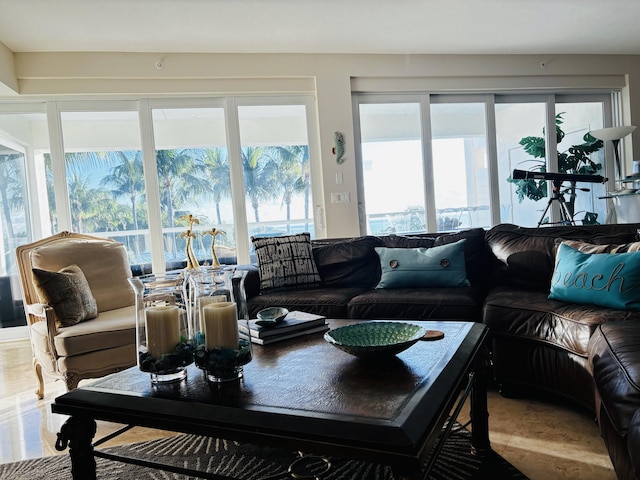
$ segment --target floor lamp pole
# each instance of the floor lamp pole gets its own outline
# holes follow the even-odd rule
[[[614,155],[616,167],[616,190],[622,187],[622,182],[621,184],[622,176],[621,165],[620,161],[619,148],[620,139],[614,139],[612,140],[614,151]]]

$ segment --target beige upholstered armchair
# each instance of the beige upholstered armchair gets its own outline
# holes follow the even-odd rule
[[[44,396],[43,373],[63,379],[68,390],[76,388],[80,380],[99,377],[133,366],[136,362],[135,331],[135,298],[127,279],[132,275],[124,246],[116,241],[75,233],[63,232],[56,235],[17,248],[16,253],[33,354],[34,367],[39,383],[36,393],[40,399]]]

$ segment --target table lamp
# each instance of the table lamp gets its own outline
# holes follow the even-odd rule
[[[622,174],[619,153],[619,144],[620,140],[633,132],[636,128],[636,126],[619,126],[617,127],[611,127],[590,131],[590,135],[597,139],[604,141],[610,140],[613,142],[615,159],[617,174],[617,179],[621,180]]]

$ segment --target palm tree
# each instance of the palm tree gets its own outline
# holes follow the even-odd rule
[[[171,229],[175,224],[175,209],[207,192],[207,182],[199,175],[203,169],[202,163],[197,161],[201,155],[201,151],[188,149],[182,150],[156,150],[156,162],[160,187],[161,205],[167,214],[167,226]]]
[[[310,211],[311,186],[310,179],[311,175],[309,150],[308,145],[289,146],[288,149],[294,151],[301,165],[301,174],[304,185],[304,216],[305,220],[310,219],[309,209]],[[308,229],[308,223],[306,228]]]
[[[95,210],[100,190],[97,190],[90,187],[88,177],[83,177],[77,172],[71,170],[68,174],[68,180],[69,196],[72,225],[75,232],[88,232],[85,228],[85,220],[93,215]]]
[[[138,231],[139,227],[137,208],[138,198],[144,195],[145,186],[144,179],[142,155],[140,151],[117,151],[112,154],[119,159],[120,163],[112,168],[110,172],[107,176],[103,177],[100,183],[103,186],[113,186],[111,193],[115,199],[121,196],[127,196],[130,202],[131,206],[133,228]]]
[[[90,189],[86,183],[87,178],[83,183],[79,173],[88,168],[99,168],[117,161],[117,155],[111,155],[105,152],[88,151],[90,152],[71,152],[65,153],[65,164],[67,172],[67,179],[69,190],[70,202],[73,203],[72,194],[72,189],[74,188],[71,184],[72,179],[80,190]],[[51,154],[44,154],[47,195],[49,206],[48,210],[51,229],[51,233],[57,231],[57,218],[53,175]],[[83,224],[76,211],[76,224]],[[80,185],[84,183],[84,187]],[[74,223],[72,219],[72,227]],[[99,190],[92,190],[96,192]]]
[[[217,222],[220,226],[222,222],[220,208],[220,202],[225,198],[231,197],[231,193],[230,174],[228,157],[225,149],[219,148],[207,149],[203,160],[205,173],[215,205]]]
[[[254,218],[256,223],[260,223],[259,206],[261,201],[276,198],[278,186],[278,166],[276,162],[266,154],[266,150],[262,147],[244,147],[242,150],[242,162],[244,174],[245,188],[245,192],[251,203],[254,213]]]
[[[13,238],[15,234],[14,231],[12,217],[12,210],[15,206],[24,208],[24,181],[22,169],[22,163],[23,155],[19,153],[17,154],[0,155],[0,200],[2,203],[2,207],[4,223],[7,233],[4,238]]]
[[[306,190],[305,179],[303,171],[303,159],[304,151],[300,148],[295,146],[289,147],[278,146],[273,149],[275,154],[279,161],[278,179],[281,195],[282,193],[282,202],[286,207],[287,232],[290,232],[291,204],[294,195]]]
[[[142,155],[141,151],[117,151],[112,154],[119,159],[120,163],[112,168],[109,174],[101,179],[100,184],[104,186],[110,185],[114,187],[111,191],[111,195],[116,199],[121,196],[127,196],[130,202],[131,208],[131,218],[134,230],[139,230],[139,224],[137,206],[138,198],[144,196],[145,186],[144,179]],[[136,255],[139,254],[139,240],[138,235],[135,235],[134,244],[134,251]]]
[[[93,232],[125,231],[131,228],[132,224],[132,213],[129,207],[114,200],[110,193],[103,190],[95,189],[94,200],[90,211],[85,219],[85,228]]]
[[[196,203],[200,196],[208,194],[208,185],[206,180],[203,176],[202,150],[196,149],[184,149],[182,150],[156,150],[156,161],[160,191],[160,198],[161,208],[166,212],[166,223],[168,228],[172,229],[175,225],[176,210],[190,202]],[[173,255],[177,254],[176,236],[172,231],[170,248]]]

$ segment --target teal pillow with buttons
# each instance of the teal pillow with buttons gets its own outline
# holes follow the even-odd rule
[[[574,248],[565,243],[561,243],[558,248],[555,266],[550,289],[549,299],[559,300],[572,303],[587,304],[622,310],[640,311],[640,252],[614,253],[585,253]]]
[[[381,278],[376,288],[382,289],[391,288],[434,287],[465,287],[470,286],[466,273],[464,246],[466,238],[453,243],[429,248],[396,248],[376,247],[375,250],[379,257],[381,268]]]

